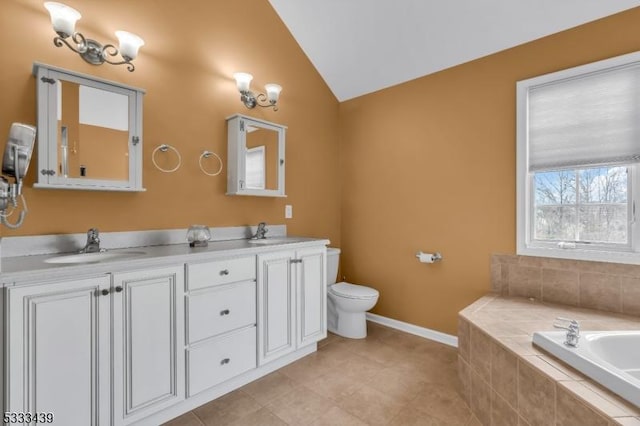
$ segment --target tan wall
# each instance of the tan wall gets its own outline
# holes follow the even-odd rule
[[[456,333],[456,312],[490,289],[490,253],[515,253],[515,85],[518,80],[634,51],[640,49],[640,9],[636,9],[369,95],[340,104],[342,200],[342,269],[348,281],[371,285],[380,290],[381,296],[374,313],[452,334]],[[419,264],[414,255],[417,250],[442,252],[445,261],[432,265]]]
[[[79,166],[75,169],[70,171],[72,177],[80,178],[80,164],[86,168],[86,175],[87,179],[126,180],[129,176],[129,157],[128,153],[129,145],[128,140],[130,132],[85,124],[79,124],[79,130],[78,158]]]
[[[195,222],[214,226],[237,226],[265,221],[269,223],[286,223],[291,234],[329,238],[339,245],[338,102],[266,0],[187,0],[179,2],[160,2],[153,0],[65,0],[66,4],[79,10],[83,16],[77,28],[91,38],[104,42],[117,42],[113,31],[125,28],[142,36],[146,43],[135,62],[137,71],[130,73],[122,66],[92,66],[66,48],[56,48],[52,41],[55,34],[41,0],[3,0],[0,18],[0,41],[3,47],[0,57],[0,91],[5,101],[0,104],[0,139],[12,121],[35,123],[35,80],[31,73],[33,61],[38,61],[147,89],[144,101],[144,193],[117,193],[32,189],[38,165],[34,156],[24,190],[30,211],[22,228],[13,232],[4,227],[0,231],[3,236],[82,232],[94,226],[103,231],[116,231],[186,227]],[[237,112],[288,125],[286,147],[286,199],[226,196],[226,117]],[[253,89],[261,90],[267,82],[277,82],[283,86],[279,112],[262,109],[247,110],[241,103],[232,75],[237,70],[254,74]],[[151,151],[161,143],[169,143],[178,148],[183,158],[183,167],[174,174],[160,173],[151,163]],[[205,176],[198,168],[198,157],[204,149],[215,151],[225,160],[224,172],[216,177]],[[294,219],[284,221],[284,204],[294,205]]]

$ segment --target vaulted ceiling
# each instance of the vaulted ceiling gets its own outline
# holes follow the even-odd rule
[[[640,5],[640,0],[534,0],[274,0],[268,0],[340,102],[423,76],[616,13]]]

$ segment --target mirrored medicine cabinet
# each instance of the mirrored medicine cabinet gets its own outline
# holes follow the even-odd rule
[[[238,114],[227,118],[228,140],[227,195],[241,195],[275,197],[285,197],[285,126]]]
[[[142,184],[142,134],[143,90],[132,87],[40,63],[34,63],[33,72],[36,78],[37,96],[38,160],[37,180],[33,187],[44,188],[110,191],[144,191]]]

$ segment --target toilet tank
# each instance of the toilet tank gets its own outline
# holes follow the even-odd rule
[[[339,259],[340,249],[328,247],[327,250],[327,274],[326,276],[327,286],[337,283],[336,282],[338,271]]]

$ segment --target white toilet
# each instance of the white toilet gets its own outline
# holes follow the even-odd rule
[[[379,297],[379,292],[372,288],[343,282],[335,283],[337,276],[340,250],[335,248],[327,248],[327,289],[328,297],[327,310],[328,330],[340,336],[357,339],[366,338],[367,330],[365,313],[374,307]]]

